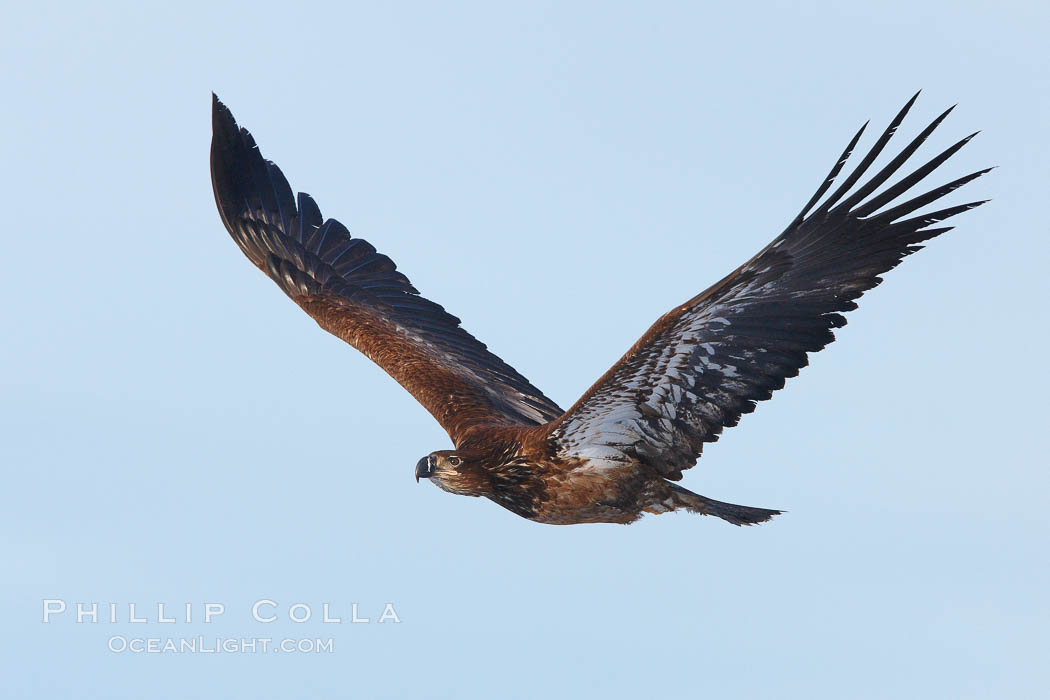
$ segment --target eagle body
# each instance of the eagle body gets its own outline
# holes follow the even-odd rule
[[[511,430],[494,426],[480,431],[455,451],[438,454],[438,468],[448,456],[454,455],[463,461],[453,473],[442,479],[440,470],[426,475],[444,490],[460,495],[484,496],[522,517],[544,524],[631,523],[646,513],[662,513],[680,509],[719,516],[735,524],[750,524],[768,519],[780,511],[734,505],[708,499],[672,483],[659,474],[633,461],[603,458],[559,455],[559,441],[542,430],[532,429]]]
[[[459,319],[420,294],[393,262],[336,220],[323,218],[315,201],[305,193],[294,195],[280,168],[263,157],[250,133],[237,125],[230,111],[213,96],[212,184],[221,220],[243,253],[324,329],[347,342],[381,367],[416,398],[447,431],[455,448],[433,452],[417,462],[415,474],[453,494],[485,497],[526,519],[549,524],[630,523],[644,515],[682,510],[717,517],[738,526],[764,522],[781,511],[725,503],[696,494],[676,484],[696,462],[705,446],[808,365],[808,356],[829,344],[858,298],[925,241],[951,230],[939,223],[985,202],[979,201],[918,213],[990,169],[978,171],[916,195],[911,190],[970,140],[970,135],[902,176],[901,170],[951,110],[943,113],[878,170],[864,179],[919,95],[909,101],[847,177],[837,179],[865,129],[857,132],[809,202],[774,241],[716,284],[665,314],[568,410],[564,410],[462,328]]]

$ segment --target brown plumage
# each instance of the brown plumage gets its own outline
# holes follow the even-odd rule
[[[857,185],[914,104],[913,96],[853,172],[822,202],[864,130],[856,134],[819,189],[785,231],[753,258],[706,291],[667,313],[566,412],[459,326],[459,320],[420,295],[392,261],[333,219],[324,220],[309,194],[294,194],[277,166],[263,158],[250,133],[238,127],[226,106],[213,99],[212,183],[222,221],[245,255],[324,328],[364,353],[407,389],[448,432],[456,449],[433,452],[416,464],[416,474],[455,494],[486,497],[523,517],[545,523],[632,522],[643,514],[682,510],[717,516],[736,525],[764,522],[780,511],[734,505],[705,498],[674,484],[697,461],[704,443],[711,442],[808,364],[807,355],[829,344],[856,300],[924,241],[951,229],[932,225],[984,202],[973,202],[917,216],[910,215],[987,171],[973,173],[892,207],[887,207],[973,138],[968,136],[876,195],[875,191],[894,175],[951,110],[941,115],[871,179]]]

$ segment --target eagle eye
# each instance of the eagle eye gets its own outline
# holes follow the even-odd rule
[[[460,458],[456,456],[450,456],[447,461],[451,467],[456,467],[460,466],[461,462]]]

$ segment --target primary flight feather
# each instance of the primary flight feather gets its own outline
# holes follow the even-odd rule
[[[811,200],[775,240],[720,282],[661,317],[622,358],[566,412],[460,326],[460,320],[420,294],[391,260],[334,219],[324,219],[316,203],[304,192],[295,196],[277,165],[264,159],[249,131],[238,126],[229,110],[213,95],[212,185],[222,222],[245,255],[324,328],[364,353],[409,391],[447,431],[456,449],[436,451],[417,462],[416,473],[450,492],[488,498],[519,515],[542,523],[632,522],[644,514],[683,510],[716,516],[737,525],[761,523],[780,511],[722,503],[673,484],[697,461],[702,448],[806,366],[808,355],[828,345],[859,297],[922,243],[952,228],[934,225],[984,202],[977,201],[916,215],[917,211],[988,171],[983,169],[891,206],[973,137],[968,136],[901,178],[897,173],[951,110],[940,115],[885,166],[861,182],[913,106],[917,95],[906,104],[853,171],[828,195],[865,128],[857,132]],[[900,178],[875,195],[895,175]]]

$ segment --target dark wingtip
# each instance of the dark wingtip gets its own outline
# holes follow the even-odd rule
[[[891,135],[894,134],[907,115],[921,93],[921,89],[911,97],[898,113],[887,130],[887,133]],[[942,119],[946,115],[941,115]]]
[[[902,108],[898,116],[899,119],[903,119],[903,116],[907,114],[918,98],[923,90],[920,89],[910,98]]]
[[[233,149],[238,150],[242,148],[252,150],[257,148],[251,133],[238,125],[234,116],[230,110],[213,92],[212,124],[213,133],[212,143],[213,151]]]
[[[957,213],[961,213],[972,210],[992,201],[990,197],[989,199],[979,200],[966,203],[957,207],[958,211],[952,214],[953,216]]]
[[[232,230],[232,218],[236,212],[233,203],[242,200],[246,192],[253,192],[254,185],[250,181],[251,159],[250,148],[255,145],[249,133],[238,127],[230,109],[212,92],[212,136],[210,154],[210,165],[213,190],[220,213],[226,226]]]
[[[222,132],[236,131],[236,122],[230,110],[218,97],[213,91],[212,93],[212,111],[213,131],[216,135]]]

